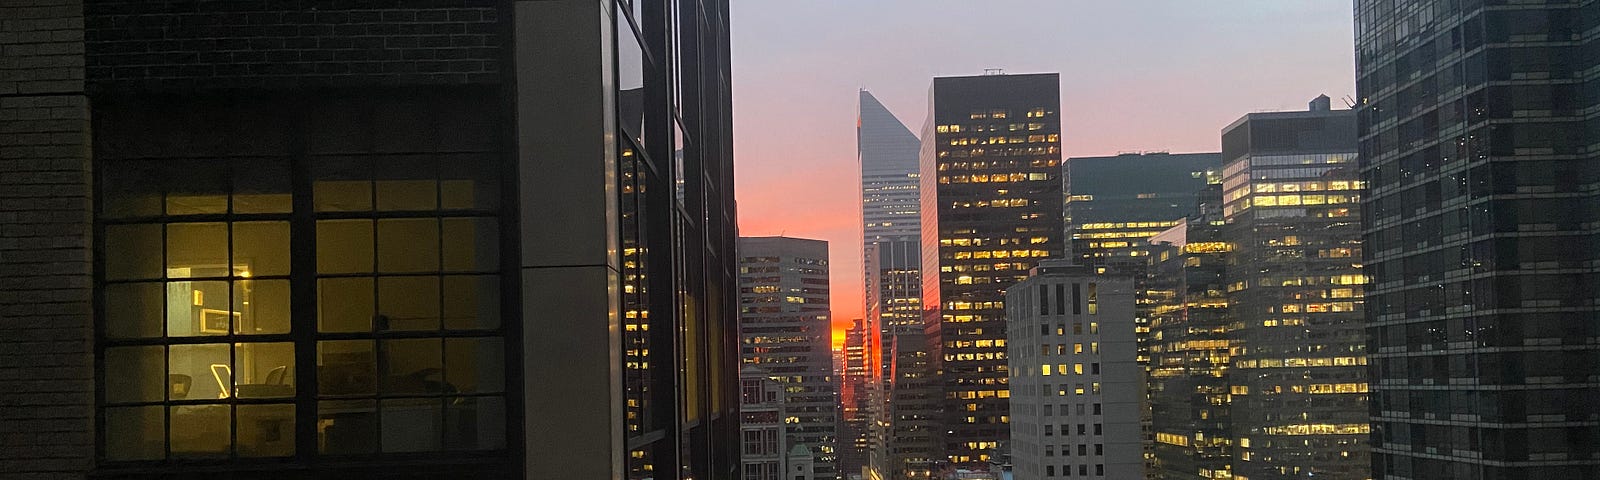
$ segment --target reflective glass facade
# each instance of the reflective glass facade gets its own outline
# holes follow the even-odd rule
[[[985,462],[1009,435],[1009,393],[1006,356],[1005,289],[1024,278],[1038,261],[1062,256],[1062,170],[1060,150],[1059,79],[1057,73],[935,78],[930,95],[930,114],[921,138],[923,293],[924,316],[932,360],[944,386],[944,456],[958,465]]]
[[[1374,282],[1367,301],[1373,377],[1374,477],[1400,479],[1443,478],[1481,479],[1600,478],[1600,390],[1600,297],[1596,297],[1600,162],[1600,2],[1572,0],[1533,2],[1466,0],[1402,2],[1363,0],[1355,2],[1362,177],[1370,189],[1365,207],[1366,260]]]

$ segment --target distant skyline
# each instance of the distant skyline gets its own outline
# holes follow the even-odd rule
[[[1061,72],[1064,157],[1116,154],[1125,151],[1217,152],[1221,128],[1244,114],[1257,111],[1302,110],[1316,94],[1329,94],[1338,109],[1354,91],[1353,21],[1350,1],[1304,0],[1138,0],[1129,2],[989,0],[806,1],[747,0],[732,4],[732,55],[737,189],[741,236],[782,235],[829,240],[835,340],[854,318],[863,316],[859,187],[855,147],[856,91],[867,88],[919,135],[926,116],[928,89],[934,76],[980,75],[989,67],[1012,73]]]

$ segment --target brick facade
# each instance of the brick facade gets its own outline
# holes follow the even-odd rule
[[[88,104],[83,92],[83,22],[81,0],[8,0],[0,5],[0,480],[36,480],[82,478],[92,463],[93,397],[88,129]]]
[[[502,38],[499,13],[493,0],[183,0],[158,2],[146,0],[90,0],[86,3],[89,82],[93,91],[138,89],[237,88],[255,87],[425,85],[499,82]]]

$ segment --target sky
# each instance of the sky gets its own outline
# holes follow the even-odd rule
[[[1249,112],[1303,110],[1310,98],[1327,93],[1338,109],[1354,91],[1353,25],[1351,0],[734,0],[731,13],[735,168],[740,234],[746,236],[780,235],[829,240],[831,297],[836,344],[851,320],[863,316],[859,174],[855,149],[856,91],[867,88],[916,133],[924,123],[932,77],[982,74],[989,67],[1011,73],[1060,72],[1062,81],[1063,150],[1066,157],[1116,154],[1129,151],[1203,152],[1219,150],[1221,128]]]

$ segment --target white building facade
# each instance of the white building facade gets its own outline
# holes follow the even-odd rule
[[[1020,480],[1063,478],[1088,479],[1143,479],[1140,414],[1143,380],[1136,359],[1134,288],[1132,278],[1098,273],[1096,269],[1048,260],[1032,270],[1030,278],[1007,289],[1007,348],[1011,398],[1011,451],[1015,477]]]

